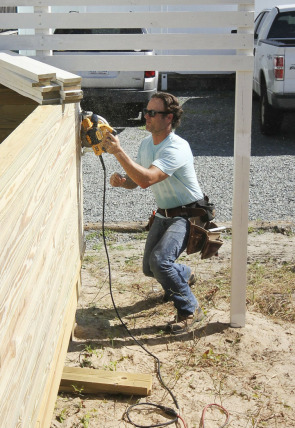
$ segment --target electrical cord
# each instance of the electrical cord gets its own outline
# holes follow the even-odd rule
[[[119,313],[115,303],[112,291],[111,268],[109,255],[106,241],[105,230],[105,210],[106,188],[106,170],[104,162],[102,156],[99,156],[103,171],[104,175],[103,180],[103,196],[102,219],[102,233],[103,241],[107,259],[109,278],[109,286],[111,299],[117,316],[121,323],[124,327],[132,339],[149,355],[155,360],[156,364],[156,370],[158,378],[160,382],[164,389],[168,392],[172,399],[177,410],[177,411],[171,408],[157,404],[149,403],[137,403],[131,406],[127,409],[126,414],[129,422],[136,427],[141,428],[150,428],[166,426],[171,425],[176,422],[180,419],[183,423],[185,428],[187,428],[185,423],[183,419],[179,415],[179,406],[176,397],[164,382],[161,375],[160,366],[160,361],[158,357],[153,354],[140,343],[134,336],[130,331],[127,326],[122,319]],[[169,416],[174,418],[166,422],[153,425],[139,425],[133,422],[130,416],[130,412],[135,408],[140,406],[149,406],[154,407],[161,410],[168,416]]]
[[[201,419],[201,423],[200,428],[205,428],[205,415],[208,408],[213,407],[217,407],[226,415],[226,419],[223,425],[218,428],[223,428],[228,424],[229,418],[229,412],[222,406],[218,404],[214,403],[211,404],[208,404],[203,410]]]

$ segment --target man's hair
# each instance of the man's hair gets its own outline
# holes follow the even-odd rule
[[[183,111],[181,107],[177,98],[173,95],[169,93],[162,92],[158,92],[153,95],[152,94],[152,98],[158,98],[162,100],[164,104],[164,108],[167,113],[172,113],[173,115],[172,124],[172,128],[177,128],[180,124]]]

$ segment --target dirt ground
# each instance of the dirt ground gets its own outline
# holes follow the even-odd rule
[[[240,328],[230,328],[230,281],[231,235],[229,230],[222,235],[224,243],[217,257],[202,261],[199,255],[181,256],[182,262],[190,265],[197,278],[193,289],[206,315],[193,332],[175,336],[166,332],[165,325],[174,315],[173,303],[162,303],[163,292],[157,282],[141,274],[141,261],[146,236],[144,232],[119,232],[107,228],[106,235],[110,261],[113,298],[120,314],[133,335],[142,343],[147,350],[158,357],[161,363],[161,375],[165,383],[172,391],[179,405],[181,419],[169,426],[195,428],[199,427],[214,428],[225,426],[226,411],[230,414],[227,427],[238,428],[290,428],[295,426],[295,328],[294,324],[295,294],[295,235],[294,225],[263,223],[253,223],[249,228],[248,262],[249,282],[247,297],[246,327]],[[60,393],[57,400],[51,428],[90,427],[117,428],[133,426],[126,418],[126,411],[130,405],[139,402],[149,402],[175,408],[171,397],[159,382],[155,369],[155,361],[127,333],[115,313],[110,295],[108,266],[100,230],[87,230],[87,245],[82,272],[82,291],[76,318],[75,339],[70,343],[66,361],[66,366],[89,367],[111,371],[152,374],[153,381],[151,395],[144,397],[105,394],[87,395],[80,391],[75,395]],[[150,426],[170,421],[154,408],[131,412],[130,416],[137,426]],[[225,410],[215,406],[207,408],[204,426],[200,424],[203,410],[211,403],[220,404]]]

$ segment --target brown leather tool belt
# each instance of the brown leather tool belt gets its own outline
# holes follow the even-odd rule
[[[158,208],[157,212],[165,217],[175,217],[179,216],[184,217],[192,217],[203,216],[206,214],[206,210],[202,208],[196,207],[197,202],[194,202],[194,203],[169,209],[164,209]]]

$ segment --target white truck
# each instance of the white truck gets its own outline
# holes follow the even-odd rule
[[[295,110],[295,4],[287,6],[276,6],[271,9],[265,9],[258,15],[255,21],[254,36],[254,52],[255,56],[254,65],[253,88],[254,93],[258,95],[260,99],[260,125],[262,134],[271,135],[279,132],[285,111],[290,111]]]

